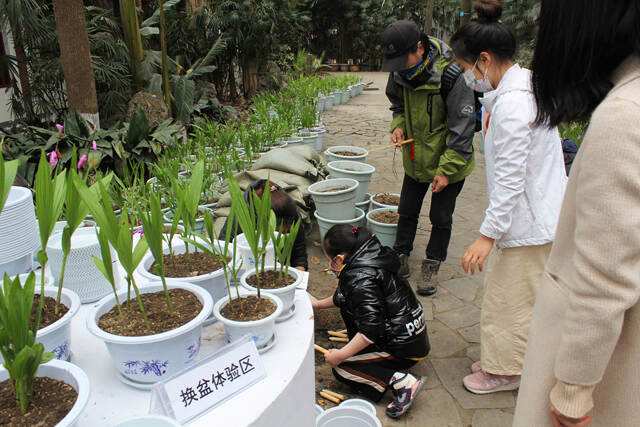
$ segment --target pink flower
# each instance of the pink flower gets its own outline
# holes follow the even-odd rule
[[[88,158],[87,154],[82,154],[79,159],[77,165],[77,169],[79,170],[83,169],[86,165],[88,160]]]
[[[49,163],[52,167],[56,167],[57,163],[58,164],[60,157],[60,156],[57,150],[54,150],[48,154],[49,159]]]
[[[60,135],[64,135],[64,125],[62,124],[55,124],[55,126],[58,131]]]
[[[92,149],[93,151],[97,151],[97,144],[95,140],[93,141],[92,142]]]

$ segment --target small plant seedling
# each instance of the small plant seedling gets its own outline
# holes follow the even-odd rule
[[[291,265],[291,260],[293,248],[302,222],[299,219],[290,226],[289,230],[285,234],[285,230],[281,228],[280,233],[276,234],[275,232],[271,234],[271,239],[274,245],[276,264],[280,264],[279,272],[283,276]],[[274,270],[278,271],[277,265],[274,266]]]
[[[5,161],[2,155],[1,146],[0,144],[0,213],[3,209],[16,176],[19,162],[17,160],[9,161]]]

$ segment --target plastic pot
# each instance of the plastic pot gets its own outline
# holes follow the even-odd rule
[[[229,301],[228,297],[221,299],[215,303],[213,310],[214,316],[224,325],[226,341],[231,342],[239,339],[246,335],[250,335],[259,350],[264,349],[274,340],[276,319],[282,314],[283,304],[280,298],[273,294],[262,292],[260,297],[270,299],[276,306],[276,310],[271,314],[263,319],[252,321],[236,321],[225,318],[221,313],[221,311]],[[240,292],[241,297],[257,294],[255,294],[244,291]],[[235,296],[235,292],[232,292]]]
[[[297,288],[302,280],[302,277],[296,269],[289,267],[288,272],[295,279],[293,283],[285,287],[276,289],[261,289],[261,293],[266,293],[278,296],[281,300],[283,304],[282,312],[276,321],[282,321],[288,319],[294,309],[295,292]],[[241,276],[240,281],[243,287],[249,291],[257,293],[257,289],[247,283],[247,279],[251,276],[256,273],[256,269],[252,269],[247,271]],[[265,271],[270,271],[274,270],[273,265],[265,267]]]
[[[322,152],[323,149],[325,144],[326,137],[327,131],[325,127],[323,126],[318,126],[311,128],[311,131],[318,134],[318,136],[314,149],[319,152]]]
[[[371,233],[377,236],[383,246],[393,247],[395,243],[397,231],[397,224],[392,224],[382,223],[372,219],[372,215],[379,212],[391,211],[396,212],[398,208],[382,208],[369,211],[367,215],[367,227]]]
[[[322,217],[331,220],[352,220],[355,216],[355,206],[357,193],[359,185],[358,181],[350,178],[340,178],[336,179],[329,179],[317,182],[307,188],[312,197],[315,205],[317,214]]]
[[[368,150],[361,147],[351,146],[333,146],[326,149],[324,153],[326,162],[329,162],[345,160],[350,161],[366,162],[368,154]],[[354,153],[354,156],[348,156],[344,155],[336,154],[338,152],[345,152]]]
[[[376,409],[374,405],[370,402],[366,400],[358,398],[351,398],[353,399],[348,399],[342,402],[339,406],[341,407],[345,407],[358,408],[366,411],[372,413],[370,414],[376,415]]]
[[[354,407],[347,407],[338,406],[327,410],[317,417],[316,422],[316,427],[383,427],[377,416],[363,409]]]
[[[370,210],[386,208],[393,208],[397,209],[399,207],[396,205],[388,205],[380,203],[374,200],[374,197],[378,195],[384,193],[377,193],[373,195],[372,195],[370,199]],[[385,193],[387,194],[400,197],[400,193]]]
[[[197,233],[202,233],[204,230],[204,217],[196,218],[194,229],[193,231]],[[174,213],[170,210],[164,214],[164,220],[168,223],[172,223]],[[211,209],[207,208],[203,206],[198,207],[198,212],[204,213],[206,209],[213,213]],[[180,225],[184,225],[182,219],[179,223]]]
[[[295,136],[302,139],[302,144],[304,145],[308,145],[312,147],[316,147],[319,138],[319,134],[315,132],[307,131],[301,131]]]
[[[181,427],[183,425],[168,417],[160,415],[146,415],[142,416],[128,419],[116,425],[116,427]]]
[[[249,246],[244,233],[236,235],[237,244],[236,245],[240,259],[242,260],[242,265],[243,271],[247,271],[256,268],[256,261]],[[265,265],[273,265],[275,261],[275,255],[273,243],[274,242],[270,241],[269,242],[266,249],[267,251],[265,259]]]
[[[356,203],[356,205],[355,205],[357,209],[361,209],[364,213],[365,215],[368,213],[370,205],[369,199],[371,194],[367,193],[368,198],[365,201]],[[366,227],[366,217],[363,217],[362,221],[357,225],[361,227]]]
[[[356,208],[356,214],[354,218],[346,220],[333,220],[321,217],[316,210],[314,214],[318,222],[320,232],[321,240],[322,241],[325,235],[331,227],[335,225],[346,224],[350,224],[354,226],[361,226],[365,218],[365,214],[362,209]]]
[[[112,334],[103,330],[97,325],[101,316],[111,310],[115,304],[115,295],[109,295],[97,303],[87,314],[87,327],[90,333],[105,342],[113,362],[119,373],[119,378],[126,383],[133,383],[142,386],[149,386],[172,376],[186,367],[193,364],[199,351],[203,323],[211,314],[213,303],[211,296],[205,289],[191,284],[174,282],[169,285],[169,289],[183,289],[195,295],[203,306],[199,314],[189,322],[175,329],[161,333],[152,335],[131,337]],[[141,293],[153,293],[162,291],[162,284],[154,282],[140,288]],[[117,292],[121,302],[126,299],[127,289]]]
[[[71,409],[63,419],[59,421],[56,427],[68,427],[73,426],[82,413],[88,402],[90,394],[90,384],[89,379],[84,371],[79,367],[68,362],[57,360],[52,360],[47,363],[39,366],[36,375],[38,377],[48,377],[65,383],[73,388],[77,393],[77,397],[75,402]],[[0,381],[4,381],[9,379],[8,371],[3,367],[0,370]]]
[[[338,161],[329,162],[327,166],[330,171],[332,178],[349,178],[357,180],[359,184],[356,196],[356,202],[361,202],[367,200],[366,196],[372,176],[375,171],[375,167],[366,163],[349,160],[342,160]]]

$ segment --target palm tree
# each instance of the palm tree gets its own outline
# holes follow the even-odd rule
[[[69,107],[79,113],[94,124],[98,129],[99,125],[99,119],[95,81],[93,74],[89,41],[86,29],[85,12],[82,0],[53,0],[53,6],[60,51],[60,58],[65,79]]]

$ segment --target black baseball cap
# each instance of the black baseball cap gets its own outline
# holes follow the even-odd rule
[[[421,36],[421,32],[417,25],[413,22],[408,20],[399,20],[389,25],[382,33],[382,42],[384,58],[382,66],[383,71],[393,72],[400,71],[406,68],[406,60],[407,54],[415,48],[420,40]]]

